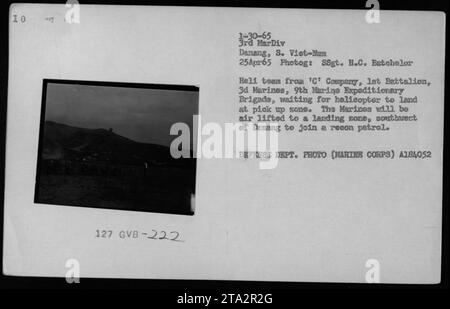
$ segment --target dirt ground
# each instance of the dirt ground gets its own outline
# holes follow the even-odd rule
[[[36,202],[39,203],[88,207],[160,212],[180,214],[191,214],[191,195],[194,191],[195,177],[191,171],[168,167],[153,169],[151,175],[145,177],[129,176],[124,177],[116,176],[74,175],[48,174],[41,174],[39,178],[36,195]]]

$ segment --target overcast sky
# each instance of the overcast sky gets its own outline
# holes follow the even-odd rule
[[[192,116],[198,113],[198,92],[192,91],[158,90],[153,89],[127,88],[49,83],[47,87],[46,108],[46,119],[60,123],[78,127],[95,129],[100,128],[112,128],[115,133],[139,142],[152,143],[168,146],[175,137],[170,135],[170,128],[174,122],[186,122],[192,128]]]

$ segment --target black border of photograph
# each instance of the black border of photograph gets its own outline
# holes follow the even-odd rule
[[[195,106],[186,109],[193,115],[183,115],[183,117],[192,117],[198,114],[199,102],[199,86],[152,84],[49,79],[44,79],[43,82],[34,203],[39,204],[83,207],[137,211],[185,215],[193,215],[195,211],[196,161],[193,148],[189,158],[175,158],[171,155],[169,146],[156,143],[149,143],[135,140],[117,133],[112,128],[75,126],[46,119],[49,84],[83,86],[101,86],[104,92],[106,87],[137,89],[163,90],[173,94],[173,91],[196,92]],[[176,119],[174,110],[175,106],[166,107],[172,103],[165,99],[158,111],[162,116]],[[194,118],[192,118],[191,129],[191,141],[195,135]],[[157,93],[163,100],[164,92]],[[168,130],[166,139],[171,134]],[[182,98],[182,94],[175,94]]]

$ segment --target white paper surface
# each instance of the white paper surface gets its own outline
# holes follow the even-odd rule
[[[10,24],[10,66],[8,95],[3,272],[8,275],[65,277],[65,262],[72,258],[79,260],[81,277],[203,279],[326,282],[365,282],[367,259],[377,259],[380,265],[380,280],[384,283],[438,283],[440,278],[442,194],[442,139],[443,135],[445,15],[438,12],[401,12],[381,11],[381,23],[366,24],[365,11],[223,8],[81,6],[79,24],[64,23],[66,8],[62,5],[19,5],[11,7],[11,14],[26,15],[26,23]],[[235,122],[237,118],[239,77],[271,78],[324,76],[357,78],[395,76],[416,76],[433,82],[429,88],[410,90],[422,100],[413,107],[420,121],[410,124],[403,124],[387,132],[352,133],[318,132],[314,134],[280,133],[280,149],[297,151],[342,149],[347,150],[414,149],[432,151],[432,158],[425,160],[303,160],[279,160],[276,169],[260,170],[256,161],[225,159],[197,159],[196,210],[194,216],[184,216],[104,209],[34,204],[34,194],[43,79],[58,79],[162,84],[196,85],[200,88],[199,107],[202,122]],[[330,59],[369,59],[402,58],[414,60],[414,67],[352,68],[344,67],[334,70],[318,65],[311,69],[277,66],[252,68],[238,66],[238,34],[268,31],[291,47],[326,50]],[[178,230],[186,242],[168,242],[143,239],[121,239],[117,233],[129,230],[148,231],[152,229]],[[97,229],[112,229],[115,236],[109,239],[99,239],[94,236]],[[44,19],[51,16],[55,17],[54,24]]]

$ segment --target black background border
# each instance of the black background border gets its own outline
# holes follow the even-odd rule
[[[405,289],[436,290],[444,290],[448,289],[449,234],[448,223],[448,175],[445,171],[448,164],[448,148],[447,144],[448,130],[448,108],[445,108],[444,135],[443,221],[441,283],[433,285],[377,284],[331,283],[279,282],[237,281],[202,280],[118,279],[101,279],[81,278],[81,284],[67,284],[64,278],[18,277],[0,275],[0,288],[33,288],[90,289],[94,288],[131,289],[140,289],[145,288],[160,289],[151,294],[152,299],[158,298],[164,302],[176,303],[177,295],[181,295],[185,292],[189,292],[193,295],[212,295],[219,298],[221,293],[242,293],[250,291],[261,293],[273,293],[274,303],[279,303],[280,299],[276,299],[282,289],[283,302],[287,300],[298,300],[297,289],[338,289],[342,291],[351,289],[366,290],[373,290],[388,289],[396,291]],[[365,9],[366,0],[352,1],[314,1],[310,0],[302,1],[211,1],[162,1],[110,0],[106,1],[92,0],[79,0],[80,4],[147,5],[241,7],[296,8],[337,9]],[[39,1],[32,0],[28,1],[1,1],[1,14],[0,21],[1,25],[0,92],[0,201],[3,206],[4,193],[4,175],[8,72],[8,46],[9,4],[14,3],[55,3],[64,4],[66,1]],[[440,1],[396,1],[379,0],[381,10],[401,10],[448,11],[448,0]],[[3,259],[3,208],[2,206],[0,218],[1,225],[0,236],[1,240],[0,255]],[[445,104],[447,104],[447,90],[448,60],[445,66],[446,85],[445,90]],[[446,55],[448,38],[448,20],[446,26]],[[203,289],[202,293],[197,289]]]

